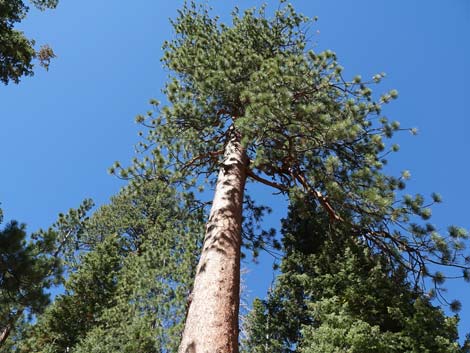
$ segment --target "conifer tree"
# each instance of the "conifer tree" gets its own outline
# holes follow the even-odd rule
[[[352,352],[382,353],[409,353],[428,352],[457,353],[464,352],[457,342],[457,317],[446,317],[440,308],[432,306],[429,296],[409,281],[406,269],[392,258],[371,251],[361,238],[350,237],[347,228],[330,227],[326,218],[320,216],[310,204],[298,204],[291,207],[288,218],[283,222],[283,246],[284,256],[280,267],[281,272],[274,287],[265,301],[255,300],[248,322],[248,337],[244,343],[244,351],[252,353],[287,353],[291,352],[314,353]]]
[[[54,243],[51,238],[45,238],[38,240],[26,240],[26,234],[25,225],[12,220],[0,232],[0,350],[5,353],[8,345],[7,341],[17,325],[25,314],[32,315],[42,312],[49,302],[49,296],[46,290],[59,280],[61,268],[55,257],[51,256],[54,248]],[[2,217],[0,212],[0,223]]]
[[[122,263],[119,253],[119,246],[116,238],[111,237],[104,240],[101,244],[97,245],[95,250],[85,255],[77,271],[72,273],[66,284],[66,293],[57,297],[52,305],[48,307],[44,314],[38,318],[38,323],[26,329],[25,337],[17,343],[19,352],[38,352],[42,351],[51,352],[64,352],[71,349],[86,333],[94,327],[96,320],[105,308],[115,304],[114,295],[116,288],[116,277]]]
[[[67,245],[73,249],[80,249],[65,257],[70,276],[65,285],[65,293],[57,297],[52,305],[38,318],[37,323],[25,329],[15,352],[40,352],[61,353],[67,351],[76,353],[139,352],[174,352],[177,348],[187,308],[187,297],[190,290],[202,233],[202,210],[194,203],[191,195],[178,193],[160,180],[156,179],[135,186],[131,185],[112,198],[110,204],[102,206],[88,219],[81,223],[80,228]]]
[[[280,9],[269,19],[263,6],[260,10],[234,11],[230,27],[211,16],[207,7],[186,3],[173,23],[175,38],[165,44],[163,62],[172,74],[165,88],[169,105],[159,108],[158,101],[153,101],[155,109],[136,119],[149,129],[140,146],[151,154],[128,169],[112,168],[124,178],[146,178],[156,174],[190,188],[206,180],[215,184],[215,193],[206,229],[204,244],[197,269],[184,332],[179,352],[238,352],[238,324],[240,257],[243,200],[247,178],[270,186],[294,200],[304,195],[312,196],[332,223],[349,223],[351,236],[363,236],[372,247],[396,258],[419,279],[425,275],[433,275],[439,282],[443,275],[430,273],[426,266],[430,261],[460,267],[467,276],[467,264],[453,253],[460,253],[465,232],[456,228],[449,229],[450,243],[430,224],[418,224],[416,219],[428,220],[431,214],[421,195],[400,197],[408,172],[396,178],[385,174],[383,168],[388,150],[397,151],[399,146],[384,143],[400,128],[399,122],[391,122],[381,114],[382,105],[398,97],[395,89],[375,99],[368,84],[380,81],[384,74],[375,75],[368,83],[358,76],[351,80],[346,80],[333,51],[316,52],[310,49],[304,28],[314,21],[296,12],[292,6],[281,1]],[[438,202],[440,197],[433,194],[433,201]]]
[[[19,83],[21,76],[29,76],[33,75],[33,61],[36,57],[41,65],[47,69],[51,59],[55,56],[51,48],[47,45],[42,46],[39,50],[34,49],[35,41],[25,37],[24,33],[15,29],[15,25],[22,21],[26,16],[29,10],[27,3],[22,0],[4,0],[0,2],[0,81],[7,85],[11,81],[15,83]],[[40,10],[51,9],[57,6],[58,0],[30,0],[29,3]]]

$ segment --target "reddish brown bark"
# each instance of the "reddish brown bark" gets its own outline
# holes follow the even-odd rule
[[[243,196],[246,179],[246,171],[248,160],[238,138],[234,137],[226,146],[223,164],[219,173],[211,211],[207,225],[203,248],[197,269],[183,336],[178,353],[238,353],[238,336],[239,332],[238,323],[240,279],[240,257]]]

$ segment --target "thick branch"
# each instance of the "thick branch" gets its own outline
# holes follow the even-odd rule
[[[310,186],[303,175],[299,174],[295,174],[296,179],[303,185],[306,190],[310,193],[319,201],[323,208],[327,211],[329,215],[330,221],[343,221],[343,220],[340,215],[338,215],[332,206],[329,201],[322,193],[315,189]]]
[[[329,215],[330,221],[343,221],[340,215],[338,215],[330,203],[328,199],[317,190],[314,189],[309,185],[304,176],[296,173],[297,174],[290,174],[297,180],[301,183],[303,187],[319,201],[323,208],[327,211]],[[255,180],[264,184],[272,187],[284,192],[288,191],[288,187],[285,186],[279,183],[273,182],[263,178],[255,174],[252,170],[248,168],[247,171],[247,175]]]
[[[255,180],[264,184],[272,187],[284,192],[288,191],[288,188],[281,184],[267,180],[255,174],[251,169],[247,168],[247,175]]]
[[[216,151],[211,151],[207,153],[199,155],[195,157],[185,164],[182,169],[186,169],[190,167],[196,163],[196,162],[205,158],[209,158],[214,159],[220,155],[222,155],[224,154],[224,150],[220,150]]]

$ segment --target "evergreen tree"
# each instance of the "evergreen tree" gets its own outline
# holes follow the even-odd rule
[[[457,342],[457,317],[446,317],[441,309],[432,305],[428,296],[418,287],[414,287],[409,281],[406,269],[391,258],[379,253],[373,253],[361,238],[350,237],[351,229],[331,227],[325,218],[305,208],[305,204],[290,208],[288,219],[283,222],[283,249],[285,254],[281,264],[281,274],[266,301],[255,300],[248,322],[248,337],[244,345],[245,351],[253,353],[285,353],[289,352],[310,353],[416,353],[420,352],[439,353],[463,353]]]
[[[47,69],[51,59],[55,56],[52,50],[49,46],[45,45],[37,51],[33,48],[35,44],[34,40],[26,38],[23,32],[17,30],[13,27],[25,18],[29,10],[29,8],[24,0],[2,0],[0,3],[0,81],[7,85],[11,80],[17,84],[22,76],[29,76],[33,75],[33,59],[38,58],[40,64]],[[40,10],[51,9],[57,6],[58,0],[31,0],[30,3]]]
[[[381,113],[382,105],[397,97],[395,89],[375,99],[368,83],[357,77],[350,81],[345,79],[335,54],[329,50],[319,53],[308,49],[307,37],[303,30],[312,20],[295,12],[291,5],[281,5],[272,18],[267,17],[264,6],[259,11],[233,12],[231,27],[218,21],[218,17],[211,17],[208,9],[192,3],[186,3],[173,23],[176,37],[164,45],[163,63],[173,73],[165,89],[169,105],[162,108],[154,101],[155,110],[136,119],[148,128],[140,147],[152,154],[128,169],[112,168],[124,178],[144,178],[157,174],[171,182],[190,187],[206,180],[215,184],[215,192],[207,225],[205,239],[196,274],[183,336],[179,352],[238,352],[238,323],[242,216],[243,200],[247,178],[270,186],[293,199],[308,195],[322,208],[331,223],[348,223],[352,235],[365,237],[372,247],[396,258],[419,277],[432,274],[425,265],[430,262],[459,266],[466,272],[468,264],[457,262],[454,252],[460,252],[466,233],[458,228],[450,228],[448,243],[430,224],[416,224],[415,219],[428,220],[431,214],[422,196],[398,198],[408,173],[399,178],[386,175],[383,171],[387,149],[395,151],[399,146],[387,146],[385,140],[401,127],[398,122],[389,122]],[[372,81],[379,82],[384,75],[374,75]],[[439,195],[433,195],[434,201],[439,202]]]
[[[66,284],[66,293],[57,297],[52,305],[48,307],[44,314],[39,317],[39,322],[32,327],[33,333],[27,340],[23,340],[18,344],[20,352],[65,352],[75,345],[85,334],[95,326],[97,320],[105,308],[114,305],[115,301],[113,297],[116,290],[116,279],[122,260],[119,255],[119,247],[116,238],[110,237],[97,246],[95,250],[85,255],[78,270],[72,274]]]
[[[67,262],[71,274],[65,285],[65,293],[60,295],[33,326],[26,330],[27,334],[18,344],[18,352],[71,352],[75,353],[140,352],[144,353],[174,352],[179,342],[187,307],[187,299],[191,286],[202,233],[202,209],[195,204],[192,195],[179,193],[160,180],[156,179],[137,185],[131,185],[125,188],[107,205],[103,206],[82,224],[69,246],[80,251],[69,256]]]
[[[7,352],[10,345],[7,341],[18,323],[22,322],[24,315],[33,315],[42,312],[49,302],[48,289],[60,279],[60,266],[55,257],[51,256],[54,248],[54,242],[50,237],[37,240],[32,239],[28,241],[26,237],[25,225],[12,221],[5,226],[0,232],[0,352]],[[0,213],[0,222],[2,217]]]

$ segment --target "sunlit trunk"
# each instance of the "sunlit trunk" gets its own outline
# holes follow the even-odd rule
[[[12,316],[6,324],[0,334],[0,348],[8,338],[12,331],[14,327],[14,325],[17,319],[23,314],[23,310],[21,309],[17,311],[17,313]]]
[[[246,168],[248,163],[245,151],[241,146],[239,137],[233,137],[225,149],[224,161],[220,169],[211,211],[207,225],[203,248],[197,269],[182,341],[179,348],[179,353],[238,353],[238,338],[239,330],[238,323],[240,280],[240,257],[243,196],[246,179]]]
[[[9,323],[2,331],[0,335],[0,346],[4,345],[3,344],[7,339],[8,338],[11,331],[12,327]]]

